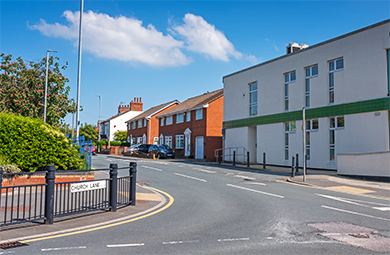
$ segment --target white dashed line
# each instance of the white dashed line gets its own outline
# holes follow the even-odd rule
[[[218,239],[218,242],[227,242],[242,241],[247,241],[251,239],[249,238],[235,238],[231,239]]]
[[[256,190],[243,187],[230,184],[225,184],[228,186],[236,188],[245,190],[258,193],[262,194],[276,197],[280,198],[284,198],[284,196],[274,194],[260,191]]]
[[[161,243],[164,245],[168,245],[183,244],[192,243],[196,243],[200,242],[197,240],[193,240],[195,241],[175,241],[165,242]]]
[[[206,180],[194,177],[181,174],[177,173],[174,173],[175,175],[191,179],[203,182],[208,182]]]
[[[217,173],[215,172],[217,171],[212,171],[200,168],[193,168],[193,169],[203,172],[213,174]]]
[[[53,251],[68,250],[82,249],[86,249],[88,247],[84,246],[80,246],[78,247],[67,247],[51,248],[41,249],[41,251]]]
[[[234,177],[239,178],[247,179],[251,180],[255,180],[257,178],[242,175],[234,175]]]
[[[162,172],[162,170],[161,169],[148,166],[143,166],[141,167],[149,169]]]
[[[133,244],[119,244],[107,245],[108,248],[113,248],[128,247],[135,247],[144,246],[144,243],[135,243]]]

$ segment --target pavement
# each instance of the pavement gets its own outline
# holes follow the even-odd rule
[[[122,222],[127,222],[143,218],[154,213],[167,204],[167,197],[161,193],[148,187],[143,183],[139,182],[137,186],[136,201],[136,205],[119,208],[117,212],[97,211],[56,218],[54,225],[46,225],[41,222],[25,223],[0,227],[0,250],[16,241],[25,242],[30,242],[41,239],[57,236],[62,236],[76,232],[83,232],[96,229],[109,227]],[[247,171],[278,175],[282,181],[297,185],[302,185],[353,194],[372,197],[381,199],[390,200],[390,182],[370,181],[338,176],[336,171],[313,170],[309,170],[303,181],[302,169],[295,177],[291,177],[291,168],[284,167],[268,166],[264,170],[262,165],[252,165],[248,169],[246,165],[238,164],[234,166],[222,162],[221,166]],[[192,160],[185,160],[187,163],[206,165],[218,165],[218,163]],[[121,156],[108,156],[110,157],[123,159],[138,160],[134,158]],[[176,159],[171,161],[179,162],[183,162],[184,160]]]

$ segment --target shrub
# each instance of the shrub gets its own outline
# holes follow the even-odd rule
[[[16,116],[11,114],[0,113],[0,156],[6,159],[7,163],[18,166],[23,171],[35,171],[39,168],[51,164],[55,165],[58,170],[75,169],[81,169],[83,166],[83,162],[80,158],[77,148],[73,147],[65,136],[49,125],[38,119],[32,119],[20,116]]]

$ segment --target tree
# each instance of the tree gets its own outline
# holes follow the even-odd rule
[[[0,112],[19,114],[26,117],[38,118],[43,119],[44,111],[46,71],[46,57],[35,63],[31,61],[27,64],[19,57],[14,61],[12,61],[12,55],[6,55],[1,52],[0,79]],[[59,63],[54,61],[53,57],[50,57],[48,61],[49,65],[48,76],[47,101],[47,107],[46,122],[51,125],[57,125],[61,123],[67,114],[76,112],[76,104],[73,99],[69,99],[69,95],[70,87],[65,85],[69,80],[61,74],[61,69],[64,70],[67,68],[67,63],[60,68]],[[60,58],[55,58],[58,62]]]
[[[127,131],[121,131],[119,130],[115,132],[114,135],[114,139],[115,141],[119,141],[126,142],[127,138]]]
[[[84,125],[81,125],[80,130],[80,136],[84,135],[86,141],[92,140],[94,141],[98,138],[99,132],[100,131],[96,130],[96,126],[94,125],[89,124],[85,123]]]

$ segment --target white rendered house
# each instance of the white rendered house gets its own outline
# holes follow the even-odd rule
[[[141,98],[134,98],[134,101],[130,101],[130,105],[119,105],[118,110],[118,114],[113,116],[106,120],[100,122],[99,130],[100,138],[101,140],[105,140],[114,141],[114,133],[118,131],[127,131],[127,126],[126,121],[135,117],[142,113],[143,113],[143,103],[141,102]]]
[[[250,152],[250,161],[261,163],[265,152],[267,164],[286,166],[291,166],[292,156],[299,154],[299,165],[303,166],[303,154],[307,155],[307,168],[329,169],[338,170],[341,174],[352,175],[390,176],[390,82],[389,78],[390,68],[390,19],[315,45],[310,46],[293,43],[286,48],[288,54],[223,77],[224,89],[224,148],[243,147]],[[305,108],[306,123],[303,131],[303,108]],[[306,150],[304,154],[304,134]]]

